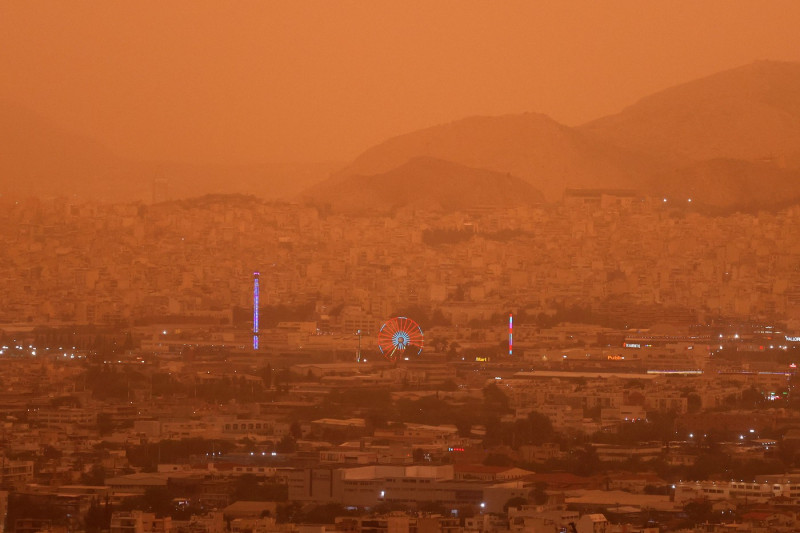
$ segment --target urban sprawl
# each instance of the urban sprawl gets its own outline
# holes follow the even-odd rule
[[[0,200],[0,416],[0,512],[7,532],[216,533],[528,533],[784,532],[800,531],[800,406],[794,386],[800,346],[800,207],[757,213],[710,212],[686,198],[649,198],[630,191],[569,190],[558,204],[516,209],[481,209],[445,214],[410,208],[388,214],[338,213],[330,208],[267,202],[248,196],[213,196],[156,203],[107,204],[66,200]],[[380,327],[397,315],[413,318],[425,334],[422,352],[400,349],[397,357],[385,358],[377,347]],[[259,347],[253,349],[253,272],[259,272]]]

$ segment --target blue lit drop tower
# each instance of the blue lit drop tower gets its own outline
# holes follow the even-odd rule
[[[508,338],[508,352],[509,356],[513,356],[513,314],[509,314]]]
[[[253,349],[257,351],[259,348],[259,272],[254,272],[253,303]]]

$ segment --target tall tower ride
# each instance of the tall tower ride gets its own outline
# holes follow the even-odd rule
[[[259,350],[259,272],[254,272],[253,304],[253,350]]]
[[[509,314],[508,340],[508,350],[509,356],[513,355],[513,314]]]

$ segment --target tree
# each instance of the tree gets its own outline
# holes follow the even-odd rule
[[[496,383],[491,383],[483,389],[484,406],[487,412],[494,413],[504,413],[509,411],[509,402],[508,398],[502,390],[498,387]]]
[[[293,501],[283,505],[278,506],[276,519],[277,523],[282,523],[295,522],[299,521],[303,505],[303,504],[297,501]],[[229,526],[227,530],[231,530]]]
[[[450,359],[456,358],[461,347],[459,343],[455,341],[453,341],[450,345],[448,350],[447,353],[447,358]]]
[[[514,462],[512,458],[505,454],[501,453],[491,453],[486,456],[483,462],[484,465],[489,466],[513,466]]]
[[[104,467],[99,464],[94,464],[88,472],[81,474],[80,481],[83,485],[99,486],[104,485],[106,474]]]
[[[111,515],[111,510],[108,498],[103,506],[101,506],[97,499],[93,497],[84,519],[85,529],[86,533],[98,533],[105,530],[107,531],[110,527]]]
[[[546,482],[539,481],[535,483],[535,488],[530,492],[530,496],[536,505],[544,505],[548,500],[548,496],[546,492],[547,486]]]
[[[378,515],[386,514],[393,511],[408,511],[408,507],[406,504],[399,502],[389,502],[383,501],[372,507],[373,514]]]
[[[458,390],[458,384],[454,381],[451,379],[447,379],[440,385],[439,389],[443,391],[454,391]]]
[[[485,433],[483,443],[485,447],[489,447],[499,445],[503,443],[503,425],[497,415],[489,413],[484,423]]]
[[[103,436],[112,433],[114,428],[114,424],[112,416],[110,413],[99,413],[97,416],[97,428],[100,435]]]
[[[553,440],[554,432],[551,420],[546,415],[534,411],[528,414],[527,423],[529,424],[533,443],[540,444]]]
[[[291,435],[296,439],[300,439],[302,436],[302,429],[298,421],[294,420],[291,424],[289,430]]]
[[[261,375],[263,384],[266,389],[270,389],[272,386],[273,374],[271,364],[267,362],[267,365],[262,371]]]
[[[292,453],[296,451],[296,441],[292,435],[286,435],[276,444],[276,451],[279,453]]]
[[[154,513],[159,517],[163,517],[169,515],[172,510],[171,501],[171,495],[166,487],[150,487],[146,489],[142,498],[142,502],[146,510]]]
[[[125,335],[121,348],[125,352],[132,350],[135,346],[133,339],[132,334],[129,330]]]
[[[292,376],[291,372],[287,369],[283,369],[275,375],[273,372],[273,382],[276,392],[283,393],[288,392],[290,387],[290,381],[292,380]]]
[[[236,480],[234,488],[234,497],[236,501],[242,500],[251,501],[266,501],[265,495],[261,485],[257,477],[252,474],[245,474],[238,477]]]
[[[687,395],[687,408],[689,413],[695,413],[699,411],[702,407],[702,401],[700,396],[696,393],[692,392]]]
[[[10,524],[14,524],[17,519],[26,518],[43,518],[53,520],[54,523],[62,524],[66,522],[66,511],[62,508],[55,506],[45,504],[41,499],[31,495],[11,492],[8,496],[8,505],[7,510],[6,523]]]
[[[263,483],[262,488],[264,496],[266,501],[284,502],[288,500],[288,485],[281,483],[271,482],[267,482]]]
[[[368,434],[372,434],[376,428],[383,428],[387,427],[389,421],[386,409],[378,408],[369,408],[365,414],[364,412],[365,428]]]
[[[469,505],[465,505],[458,507],[457,511],[458,517],[463,518],[471,518],[475,516],[475,510],[473,506]]]
[[[524,505],[528,505],[528,499],[521,497],[513,497],[508,500],[503,506],[503,513],[507,513],[509,508],[518,508]]]
[[[352,515],[353,511],[348,511],[341,503],[326,503],[315,507],[305,514],[303,521],[307,523],[320,524],[333,524],[337,517]]]
[[[462,437],[469,437],[471,434],[472,423],[467,417],[459,415],[454,419],[454,423],[458,431],[458,435]]]
[[[435,352],[440,353],[444,353],[448,347],[448,343],[447,339],[440,337],[435,337],[431,342]]]
[[[574,473],[583,476],[589,476],[597,473],[600,466],[600,461],[594,446],[587,446],[584,448],[576,452],[577,456],[577,459],[574,466]],[[697,478],[701,480],[705,478]]]
[[[61,458],[62,452],[58,449],[54,447],[49,445],[45,445],[42,450],[42,455],[45,459],[50,460],[56,460]]]
[[[438,514],[446,517],[449,513],[448,509],[442,504],[438,502],[430,501],[423,501],[418,503],[417,509],[423,513]]]
[[[686,504],[683,509],[690,521],[694,524],[704,523],[712,517],[712,504],[707,500],[693,500]]]
[[[778,450],[778,456],[781,461],[790,468],[796,466],[798,456],[800,451],[800,446],[795,441],[787,440],[782,440],[779,445]]]
[[[758,390],[754,387],[751,387],[742,391],[741,400],[741,405],[746,408],[755,408],[759,406],[764,403],[764,395]]]

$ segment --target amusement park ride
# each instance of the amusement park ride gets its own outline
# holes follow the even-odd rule
[[[403,360],[408,360],[410,356],[416,356],[422,352],[424,335],[420,326],[412,319],[405,317],[394,317],[383,324],[378,333],[378,346],[381,353],[388,360],[394,362],[402,355]],[[260,279],[259,272],[253,272],[253,351],[259,351],[259,313]],[[356,361],[361,363],[362,359],[361,341],[362,331],[358,330],[356,334],[358,338],[358,347],[356,355]]]
[[[381,326],[378,332],[378,346],[381,353],[387,360],[394,362],[401,358],[408,361],[410,357],[421,355],[423,347],[424,335],[420,326],[413,320],[407,317],[398,316],[390,319]],[[259,351],[259,273],[254,271],[253,302],[253,350]],[[508,327],[508,354],[513,355],[513,315],[510,313]],[[358,338],[358,348],[356,354],[356,362],[362,362],[362,348],[361,343],[362,331],[358,330],[356,334]]]
[[[396,361],[400,356],[404,360],[408,360],[410,356],[415,356],[421,353],[423,346],[424,335],[419,325],[412,319],[405,317],[396,317],[389,320],[380,327],[378,334],[378,346],[383,356],[390,361]]]

